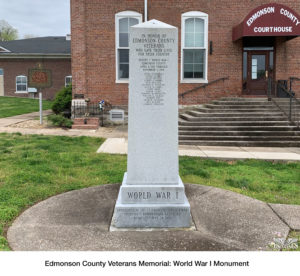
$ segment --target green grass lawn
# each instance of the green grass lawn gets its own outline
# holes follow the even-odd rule
[[[37,99],[22,98],[12,97],[0,97],[0,118],[8,117],[32,112],[39,111],[39,100]],[[44,100],[43,103],[43,108],[44,110],[51,109],[52,101]]]
[[[213,160],[207,160],[198,158],[186,157],[180,157],[180,175],[185,183],[195,183],[217,187],[229,190],[249,196],[270,203],[295,204],[300,204],[300,163],[275,163],[258,160],[252,160],[232,162],[217,162]]]
[[[20,134],[0,134],[0,250],[9,250],[7,242],[4,236],[5,230],[18,215],[26,208],[53,195],[81,188],[109,183],[120,183],[126,170],[126,155],[97,154],[96,150],[104,140],[100,138],[82,137],[68,137],[28,135],[24,137]],[[198,183],[227,189],[269,202],[278,203],[300,204],[300,163],[275,163],[253,160],[228,163],[189,157],[181,157],[180,162],[180,175],[185,183]]]

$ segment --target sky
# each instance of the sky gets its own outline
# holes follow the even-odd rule
[[[66,34],[70,34],[70,0],[0,0],[0,20],[5,20],[12,26],[18,30],[20,39],[24,38],[24,35],[33,35],[34,37],[43,36],[65,36]]]

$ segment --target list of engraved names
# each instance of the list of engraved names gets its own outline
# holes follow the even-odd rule
[[[175,40],[174,38],[170,38],[165,34],[159,34],[141,34],[141,36],[132,38],[133,44],[136,44],[135,53],[138,57],[138,63],[137,65],[144,74],[143,91],[141,92],[143,97],[143,104],[147,106],[163,106],[165,98],[165,85],[163,81],[165,72],[168,68],[168,61],[169,57],[172,52],[174,47]]]

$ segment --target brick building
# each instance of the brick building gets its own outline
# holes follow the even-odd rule
[[[36,90],[28,86],[28,69],[41,68],[50,70],[52,77],[52,83],[51,87],[42,89],[44,99],[53,99],[56,93],[63,87],[72,80],[71,71],[71,44],[70,37],[41,37],[35,38],[0,42],[0,96],[33,97],[38,97],[37,93],[29,93]]]
[[[128,82],[129,66],[128,53],[129,27],[147,19],[156,19],[178,27],[179,33],[179,57],[178,61],[179,83],[179,100],[181,104],[194,104],[205,103],[223,96],[266,97],[268,85],[266,75],[274,81],[279,80],[288,81],[290,77],[300,77],[300,37],[300,12],[299,1],[291,0],[282,1],[252,0],[239,1],[235,0],[220,1],[216,0],[117,0],[105,1],[71,0],[72,63],[73,89],[73,94],[83,94],[93,102],[104,99],[110,101],[114,105],[127,105],[128,97]],[[300,89],[295,82],[293,88],[300,98]],[[275,86],[272,93],[277,94],[277,90]],[[183,92],[193,90],[183,96]]]

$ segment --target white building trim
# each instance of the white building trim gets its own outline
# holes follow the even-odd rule
[[[12,52],[7,49],[1,46],[0,47],[0,53],[9,53]]]
[[[116,83],[128,83],[129,81],[129,79],[120,79],[119,76],[119,57],[118,50],[121,49],[128,49],[129,51],[129,47],[119,47],[119,20],[123,18],[135,18],[138,20],[138,24],[142,22],[142,14],[139,13],[134,11],[124,11],[117,13],[115,16],[115,63],[116,79]]]
[[[208,14],[202,12],[196,11],[192,11],[182,14],[181,23],[181,78],[180,82],[183,83],[208,83],[208,79],[207,75],[208,69],[208,20]],[[184,49],[204,49],[205,51],[205,55],[204,78],[193,78],[195,79],[189,78],[184,79]],[[190,18],[199,18],[204,20],[204,47],[185,47],[185,21]]]
[[[20,75],[16,76],[16,92],[14,93],[28,93],[28,80],[27,76],[23,75]],[[24,90],[18,90],[18,78],[22,78],[26,80],[26,82],[21,82],[21,85],[25,85],[26,87],[26,89]]]

